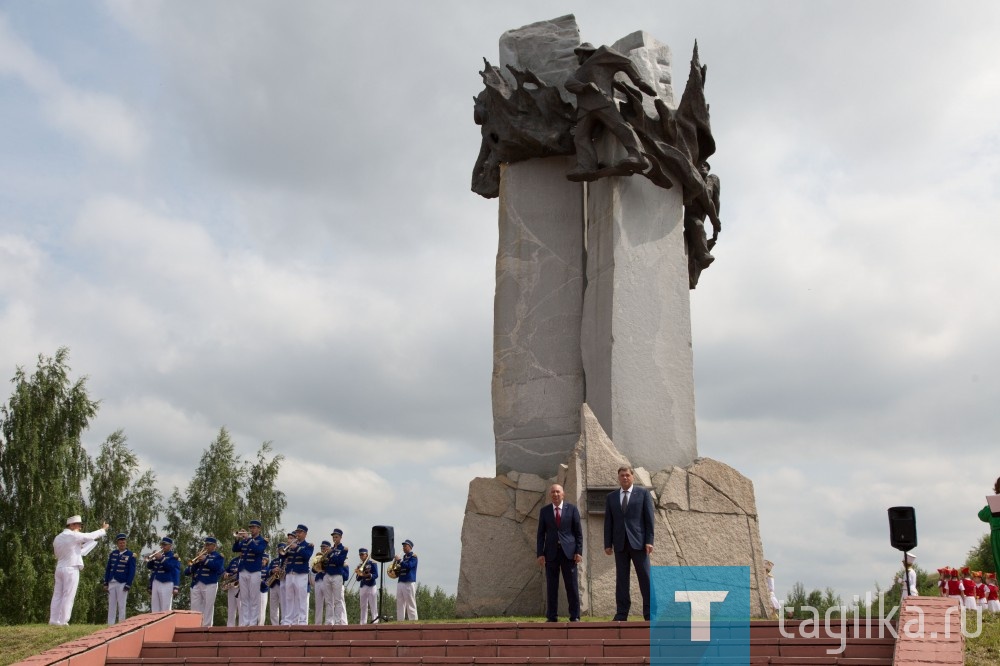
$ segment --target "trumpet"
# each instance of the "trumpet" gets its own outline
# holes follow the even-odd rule
[[[237,532],[233,532],[233,537],[239,540],[244,540],[249,537],[249,533],[244,529],[242,529]]]
[[[161,548],[160,549],[150,554],[145,557],[145,562],[150,562],[158,558],[164,554],[165,549]]]
[[[188,567],[193,565],[200,560],[202,560],[207,553],[208,552],[207,548],[203,547],[192,559],[188,561]]]

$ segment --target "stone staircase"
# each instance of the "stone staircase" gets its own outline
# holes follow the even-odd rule
[[[649,624],[644,622],[518,623],[395,623],[376,625],[228,628],[200,628],[200,615],[186,610],[141,615],[26,659],[22,664],[33,666],[101,666],[106,664],[219,665],[262,664],[276,665],[339,664],[346,666],[406,664],[470,665],[477,664],[617,664],[684,663],[681,648],[664,643],[656,649],[667,658],[650,659]],[[878,629],[845,625],[843,651],[840,638],[815,632],[815,627],[790,621],[781,626],[776,622],[751,622],[750,665],[893,666],[893,648],[899,655],[900,647],[890,635],[878,639]],[[921,641],[906,648],[906,664],[923,664],[929,654],[943,658],[939,642]],[[948,659],[931,660],[934,664],[962,664],[961,645]]]
[[[137,657],[107,657],[105,664],[122,666],[142,664],[202,666],[228,664],[300,665],[310,663],[340,664],[346,666],[404,664],[650,664],[650,648],[648,623],[639,622],[523,623],[413,624],[409,623],[332,627],[324,626],[229,628],[177,628],[171,640],[145,641]],[[841,647],[841,639],[829,636],[798,636],[798,623],[786,622],[783,637],[777,622],[754,622],[751,626],[751,664],[858,666],[892,666],[894,639],[850,635],[850,626],[842,653],[826,654]],[[666,645],[663,652],[675,658],[670,663],[685,663]]]

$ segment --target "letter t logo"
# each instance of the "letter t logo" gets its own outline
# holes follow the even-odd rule
[[[711,602],[723,602],[728,597],[728,591],[675,591],[675,602],[690,603],[691,607],[691,640],[698,642],[711,641]]]

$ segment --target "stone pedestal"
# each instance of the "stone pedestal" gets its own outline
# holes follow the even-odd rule
[[[547,499],[545,490],[554,482],[564,486],[567,501],[580,506],[584,536],[584,561],[578,570],[583,614],[610,617],[615,613],[615,557],[603,554],[604,496],[616,487],[617,468],[631,462],[614,446],[587,405],[580,412],[580,439],[555,476],[544,480],[536,475],[512,472],[492,478],[478,478],[471,481],[462,536],[462,554],[456,609],[460,617],[545,614],[545,577],[535,558],[538,511]],[[636,483],[651,489],[656,507],[654,550],[651,565],[706,566],[710,565],[749,566],[751,571],[751,612],[754,617],[768,617],[766,577],[752,482],[731,467],[709,458],[697,458],[689,465],[668,467],[651,474],[643,467],[635,466]],[[641,598],[633,575],[633,609],[641,609]],[[565,616],[565,595],[560,582],[560,614]]]

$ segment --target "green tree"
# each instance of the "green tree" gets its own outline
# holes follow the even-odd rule
[[[174,542],[173,549],[181,561],[181,571],[185,568],[187,561],[200,546],[199,530],[191,522],[188,516],[188,504],[176,486],[168,500],[166,509],[167,521],[164,536],[169,536]],[[174,608],[190,609],[190,581],[182,576],[179,592],[173,603]],[[146,583],[151,589],[151,581]],[[147,569],[147,582],[149,580]]]
[[[819,617],[824,617],[828,608],[842,606],[841,599],[832,588],[827,588],[824,593],[816,588],[807,594],[804,585],[800,582],[796,582],[784,603],[786,611],[791,610],[791,617],[799,619],[807,619],[812,618],[818,613]]]
[[[964,566],[968,566],[972,570],[997,572],[990,540],[991,533],[988,530],[980,539],[976,546],[971,549],[968,554]]]
[[[143,566],[140,552],[158,547],[159,537],[156,530],[156,522],[162,509],[162,497],[156,485],[156,475],[151,469],[141,472],[137,455],[126,446],[127,439],[122,431],[118,430],[108,437],[102,445],[95,461],[89,487],[91,513],[106,520],[111,526],[109,549],[114,547],[111,539],[119,532],[127,534],[129,547],[138,557],[137,570]],[[102,584],[104,571],[102,562],[95,561],[95,566],[85,568],[79,590],[87,593],[81,600],[86,604],[81,610],[89,623],[100,623],[106,620],[107,600]],[[144,607],[140,586],[135,585],[135,592],[129,595],[127,612],[131,616]],[[91,599],[97,600],[91,606],[85,603]],[[99,549],[101,553],[107,555],[107,549]]]
[[[247,493],[245,497],[246,515],[262,521],[262,534],[267,534],[269,530],[278,528],[282,514],[288,504],[284,493],[276,488],[277,477],[284,457],[280,454],[268,457],[272,450],[271,441],[262,444],[256,455],[256,461],[249,467],[247,481]]]
[[[283,457],[279,455],[269,457],[271,442],[264,442],[258,450],[254,464],[247,464],[238,453],[226,428],[222,426],[217,436],[204,452],[183,497],[177,489],[168,504],[168,531],[174,536],[176,547],[185,564],[195,552],[201,548],[203,536],[215,536],[220,542],[220,552],[227,560],[232,557],[232,534],[253,519],[260,519],[265,535],[280,523],[281,514],[287,504],[284,493],[276,489],[275,485]],[[190,593],[190,578],[182,580],[182,588],[174,606],[184,608]],[[220,594],[216,601],[216,621],[226,618],[226,596]],[[272,548],[277,546],[272,538],[269,543]]]
[[[57,349],[54,357],[39,356],[35,372],[29,375],[19,366],[12,380],[14,390],[7,404],[0,406],[0,507],[0,561],[0,621],[7,623],[45,622],[53,586],[51,544],[55,535],[61,531],[68,516],[80,512],[91,527],[99,517],[87,516],[81,485],[90,472],[90,460],[81,442],[81,436],[97,412],[99,403],[89,398],[85,377],[72,382],[68,363],[68,348]]]

